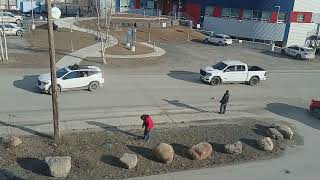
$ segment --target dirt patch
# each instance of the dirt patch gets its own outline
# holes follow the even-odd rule
[[[136,43],[135,45],[136,51],[134,52],[133,53],[130,49],[126,48],[124,44],[119,44],[110,48],[107,48],[106,50],[106,54],[115,55],[134,55],[145,54],[154,52],[152,48],[145,46],[139,43]]]
[[[148,42],[149,38],[149,32],[150,34],[150,38],[151,42],[168,42],[166,43],[175,42],[180,42],[187,41],[189,35],[189,40],[192,41],[199,41],[203,40],[204,36],[202,33],[198,32],[197,31],[184,26],[170,26],[172,27],[160,28],[153,28],[137,27],[137,32],[136,37],[138,42]],[[121,27],[118,29],[113,29],[111,30],[111,34],[116,37],[119,41],[121,43],[125,43],[126,34],[128,29],[127,27]],[[81,27],[94,30],[98,30],[97,25],[96,26],[97,22],[96,20],[85,20],[87,21],[82,21],[77,25]],[[130,25],[133,26],[133,24]]]
[[[38,137],[24,137],[22,146],[12,149],[8,149],[1,145],[0,148],[0,165],[3,169],[14,171],[17,176],[23,179],[45,179],[47,175],[39,164],[43,164],[44,157],[50,155],[67,155],[72,157],[72,169],[68,177],[68,179],[96,179],[121,179],[131,177],[159,174],[190,169],[209,167],[213,167],[241,162],[271,158],[281,154],[284,150],[286,146],[293,143],[293,141],[278,141],[274,140],[275,148],[272,152],[268,152],[262,151],[257,148],[256,140],[262,138],[262,131],[266,124],[260,121],[250,120],[244,120],[242,123],[234,124],[195,126],[191,126],[164,128],[155,129],[152,134],[152,140],[146,144],[141,140],[142,130],[127,131],[111,127],[105,124],[94,122],[87,122],[100,127],[104,127],[105,131],[99,132],[77,133],[65,135],[56,146],[46,139]],[[213,146],[214,152],[208,159],[201,161],[196,161],[190,160],[187,154],[187,148],[202,141],[207,141]],[[165,142],[171,144],[175,151],[174,161],[170,164],[163,164],[158,162],[153,155],[152,150],[159,142]],[[118,159],[126,152],[137,154],[139,159],[137,167],[131,170],[122,169]],[[242,154],[237,156],[224,153],[223,145],[228,143],[232,143],[239,140],[242,141],[244,145]]]
[[[9,68],[40,68],[49,67],[49,61],[48,38],[48,33],[46,29],[41,27],[31,32],[26,34],[21,38],[25,38],[31,45],[30,47],[22,47],[27,53],[10,53],[9,56],[10,60],[7,62],[1,62],[0,67]],[[90,34],[76,31],[70,32],[69,29],[62,28],[57,31],[54,31],[54,35],[56,52],[56,62],[63,57],[63,56],[72,52],[72,50],[77,50],[93,44],[97,42],[95,36]]]

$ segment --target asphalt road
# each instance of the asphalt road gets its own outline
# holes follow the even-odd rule
[[[59,106],[61,110],[61,125],[63,130],[79,129],[93,127],[83,122],[89,121],[96,121],[118,125],[130,125],[140,121],[138,116],[144,113],[150,113],[162,119],[164,114],[174,121],[171,117],[176,114],[190,113],[178,118],[186,121],[206,116],[212,119],[222,118],[217,115],[218,103],[224,92],[228,89],[231,95],[230,103],[228,107],[229,113],[224,118],[246,115],[257,117],[288,121],[304,138],[304,142],[299,146],[290,148],[285,156],[274,160],[250,163],[237,166],[229,166],[221,168],[182,172],[163,176],[150,177],[149,179],[211,179],[215,177],[221,179],[232,179],[236,177],[243,179],[303,179],[316,179],[320,169],[318,165],[320,158],[318,154],[320,147],[319,141],[320,135],[320,121],[310,116],[307,109],[311,98],[319,97],[320,79],[319,62],[303,62],[285,58],[281,56],[277,57],[261,53],[261,50],[249,50],[235,47],[227,49],[192,43],[184,45],[166,45],[167,54],[161,59],[162,63],[147,68],[141,67],[110,69],[106,68],[105,73],[106,82],[104,87],[93,93],[86,91],[65,92],[59,96]],[[36,76],[49,70],[44,69],[1,69],[0,74],[0,110],[1,124],[14,126],[19,131],[34,134],[38,131],[45,133],[51,133],[51,96],[39,93],[36,87]],[[214,87],[201,83],[198,74],[199,67],[212,64],[220,59],[224,57],[236,58],[257,65],[261,65],[269,70],[268,80],[254,87],[242,84],[231,84]],[[5,133],[3,125],[0,130],[1,135]],[[290,170],[291,174],[284,173],[285,170]],[[211,100],[211,96],[217,99]]]

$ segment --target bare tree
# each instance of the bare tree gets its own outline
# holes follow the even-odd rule
[[[111,19],[112,13],[113,4],[113,0],[104,0],[105,12],[104,16],[105,20],[105,24],[106,25],[102,26],[101,19],[101,3],[99,4],[97,0],[96,3],[96,7],[97,19],[98,33],[98,37],[101,42],[101,56],[103,60],[103,63],[106,64],[106,60],[105,53],[108,41],[110,30]],[[100,8],[99,6],[100,4]]]

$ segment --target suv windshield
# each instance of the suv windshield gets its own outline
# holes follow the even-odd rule
[[[311,52],[311,53],[316,51],[314,49],[304,48],[305,52]]]
[[[63,69],[58,69],[60,70],[56,71],[56,74],[57,78],[60,78],[68,72],[65,68],[61,68]]]
[[[222,70],[226,67],[228,66],[224,63],[223,62],[219,62],[219,63],[213,66],[211,66],[215,69]]]

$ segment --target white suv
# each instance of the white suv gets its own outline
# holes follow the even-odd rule
[[[3,17],[3,21],[9,23],[15,23],[20,24],[22,22],[23,18],[22,16],[16,15],[10,12],[0,12],[0,18],[1,16]]]
[[[91,66],[73,65],[75,66],[70,66],[60,69],[56,71],[58,89],[58,93],[59,92],[70,90],[83,89],[87,89],[90,91],[94,91],[103,86],[104,82],[104,78],[100,68],[95,66]],[[50,72],[46,74],[40,75],[38,78],[38,86],[41,91],[47,93],[51,94],[52,92],[51,81],[51,77]]]
[[[206,36],[204,40],[205,43],[212,43],[216,44],[220,46],[227,45],[231,45],[232,43],[232,38],[230,36],[222,34],[216,34],[214,35]]]
[[[294,57],[298,59],[314,59],[315,57],[315,50],[311,48],[307,47],[304,47],[295,45],[293,46],[285,47],[281,49],[281,53],[284,54]]]
[[[4,27],[5,35],[9,35],[22,36],[24,32],[22,28],[17,26],[16,24],[11,23],[9,24],[5,24],[3,25]],[[1,23],[0,26],[0,30],[2,30],[2,25]]]

